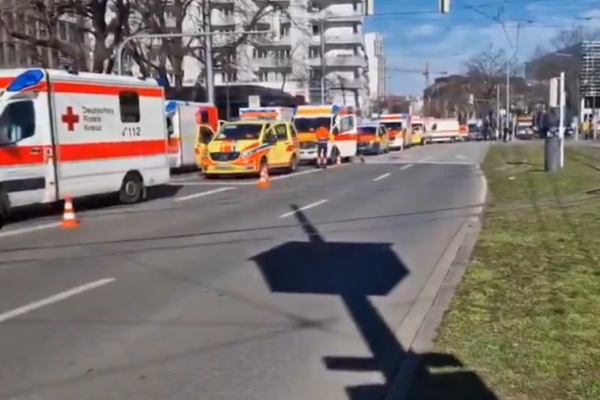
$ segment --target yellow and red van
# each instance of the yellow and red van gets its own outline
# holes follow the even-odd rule
[[[218,175],[259,174],[265,168],[270,171],[281,169],[291,172],[296,170],[299,158],[299,150],[297,134],[293,126],[289,121],[275,120],[240,120],[224,123],[214,137],[207,145],[202,157],[201,166],[206,177]]]

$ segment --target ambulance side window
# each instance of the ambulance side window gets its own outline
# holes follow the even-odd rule
[[[19,101],[8,104],[0,117],[0,145],[13,144],[35,135],[35,111],[33,101]]]
[[[120,108],[121,120],[124,123],[140,123],[140,112],[139,97],[136,92],[123,91],[119,93],[119,104]]]
[[[347,132],[353,129],[353,116],[345,116],[340,119],[340,132]]]
[[[275,126],[275,131],[277,138],[278,141],[286,141],[288,140],[287,129],[285,124],[280,124]]]

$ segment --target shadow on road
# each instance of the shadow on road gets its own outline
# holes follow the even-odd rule
[[[372,355],[367,358],[348,355],[343,357],[325,356],[323,361],[328,370],[335,371],[362,372],[380,372],[386,380],[384,384],[357,385],[346,388],[349,400],[401,399],[401,393],[390,393],[391,385],[408,388],[407,382],[397,382],[400,378],[409,381],[409,374],[397,376],[403,361],[410,361],[415,367],[417,376],[428,380],[438,388],[440,396],[435,399],[451,400],[468,398],[477,400],[497,398],[475,374],[470,372],[446,373],[429,377],[428,367],[462,367],[461,363],[450,355],[434,354],[418,355],[404,349],[369,298],[371,296],[387,296],[408,274],[408,270],[393,250],[391,243],[371,243],[327,242],[316,228],[299,209],[297,205],[291,205],[296,218],[309,240],[305,242],[294,241],[283,244],[253,257],[271,291],[277,293],[312,294],[339,296]]]

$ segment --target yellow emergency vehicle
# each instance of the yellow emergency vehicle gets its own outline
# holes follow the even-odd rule
[[[389,132],[384,124],[378,121],[374,122],[365,122],[358,127],[358,154],[362,155],[375,154],[382,154],[390,151],[390,141]]]
[[[257,119],[239,119],[241,120],[223,123],[218,132],[207,146],[202,158],[202,168],[206,178],[218,175],[258,174],[265,169],[269,171],[278,170],[285,170],[289,172],[294,172],[298,164],[299,154],[298,135],[290,121]]]

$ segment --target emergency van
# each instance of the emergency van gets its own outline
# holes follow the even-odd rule
[[[173,169],[177,169],[193,167],[197,167],[197,154],[202,152],[205,145],[211,140],[219,126],[218,111],[216,107],[209,103],[203,103],[169,100],[165,104],[166,121],[168,136],[168,146],[170,166]],[[207,134],[207,132],[212,132],[212,134]],[[204,129],[200,128],[204,125]]]
[[[17,74],[13,71],[0,70],[0,80],[7,83],[0,96],[0,213],[4,218],[12,208],[59,201],[68,197],[81,197],[116,192],[123,203],[134,203],[145,199],[147,187],[168,183],[170,174],[167,150],[164,91],[156,81],[118,76],[39,69],[28,69]]]
[[[207,178],[223,175],[242,175],[246,174],[255,175],[266,169],[270,171],[277,170],[296,171],[299,159],[297,134],[291,122],[279,120],[251,119],[249,118],[223,124],[214,138],[208,145],[202,159],[202,167],[204,174]]]
[[[380,117],[380,122],[387,128],[390,142],[390,150],[399,150],[410,147],[412,144],[412,132],[409,128],[410,117],[405,114],[382,114]]]
[[[445,142],[453,142],[461,139],[461,133],[459,121],[455,118],[432,118],[429,122],[427,132],[425,139],[428,143]]]
[[[316,133],[318,128],[324,127],[330,130],[330,139],[328,149],[328,160],[335,161],[339,156],[342,160],[347,161],[357,155],[358,135],[357,129],[359,124],[359,119],[352,107],[336,105],[305,105],[297,107],[293,121],[294,125],[299,136],[300,150],[300,160],[304,162],[315,162],[317,158]]]
[[[250,118],[255,119],[280,120],[291,121],[294,114],[294,109],[286,107],[257,107],[253,108],[239,108],[239,119],[246,119]]]
[[[411,145],[422,145],[426,144],[426,138],[425,136],[427,132],[428,119],[420,116],[410,115],[410,130],[412,139],[411,141]]]
[[[358,127],[358,155],[378,155],[390,152],[390,145],[389,132],[384,124],[380,120],[364,122]]]

